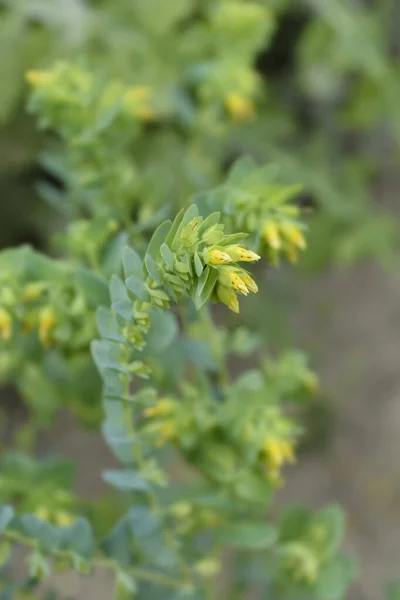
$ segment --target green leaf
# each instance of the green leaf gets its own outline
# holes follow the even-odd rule
[[[317,547],[327,556],[332,556],[337,550],[344,537],[345,529],[345,518],[343,510],[338,505],[332,505],[320,510],[312,520],[311,533],[313,544]]]
[[[197,252],[195,252],[194,255],[194,263],[196,274],[199,278],[202,274],[204,269],[204,266]]]
[[[125,320],[131,322],[133,321],[132,310],[132,304],[130,299],[125,285],[121,279],[117,276],[113,275],[111,279],[110,284],[111,308],[116,312]]]
[[[107,340],[93,340],[91,344],[92,357],[99,371],[106,369],[111,369],[123,373],[127,373],[129,372],[121,363],[121,349],[120,344]]]
[[[127,469],[123,470],[107,470],[102,473],[102,477],[105,482],[118,489],[125,492],[134,491],[145,491],[150,489],[148,482],[142,477],[140,473],[131,469]]]
[[[218,277],[218,270],[210,267],[207,267],[203,272],[202,276],[200,277],[196,292],[194,299],[194,304],[197,309],[201,308],[207,301],[210,297],[215,287]],[[208,268],[208,272],[203,281],[203,275],[207,270]]]
[[[103,423],[102,430],[106,440],[113,452],[122,463],[126,465],[131,465],[133,460],[134,446],[138,441],[135,433],[127,432],[125,423],[126,417],[124,404],[116,400],[110,400],[104,399],[103,406],[106,416],[105,422]]]
[[[82,290],[90,307],[96,308],[101,305],[108,305],[110,300],[108,288],[107,284],[105,280],[88,269],[81,267],[75,272],[75,278]]]
[[[27,514],[22,517],[21,522],[25,535],[36,540],[40,549],[45,552],[50,552],[55,550],[59,547],[61,540],[61,532],[55,527],[51,525],[48,521],[39,519],[36,515],[31,514]]]
[[[175,218],[173,222],[169,232],[167,236],[166,235],[165,244],[169,247],[171,247],[174,239],[182,221],[185,211],[183,207],[178,213]]]
[[[160,251],[161,255],[167,266],[170,270],[173,270],[175,261],[175,257],[169,247],[166,243],[163,243],[160,248]]]
[[[150,353],[159,354],[166,351],[166,350],[172,343],[177,336],[179,330],[177,320],[174,314],[166,311],[152,310],[150,314],[151,329],[150,330],[147,339],[147,348]]]
[[[219,243],[220,246],[227,246],[232,244],[236,244],[248,237],[248,233],[234,233],[236,234],[229,235],[225,238],[220,240]]]
[[[12,507],[7,505],[0,507],[0,532],[4,530],[7,527],[11,521],[14,515],[14,511]]]
[[[315,596],[320,600],[341,600],[345,595],[348,585],[355,579],[357,572],[356,564],[353,558],[343,555],[339,555],[329,563],[321,568],[315,587]],[[392,599],[395,600],[396,596]],[[400,595],[397,597],[400,599]]]
[[[220,543],[238,548],[245,549],[261,550],[271,547],[277,541],[278,535],[277,529],[272,525],[264,522],[254,523],[237,523],[233,522],[220,531],[219,538]]]
[[[146,253],[146,255],[150,255],[156,262],[160,252],[160,246],[164,243],[169,232],[171,228],[171,221],[167,220],[160,224],[155,231],[149,243]]]
[[[123,255],[123,263],[125,278],[132,276],[139,278],[143,278],[143,262],[141,258],[137,252],[133,249],[127,246],[124,250]]]
[[[79,518],[69,527],[62,529],[62,547],[65,549],[70,549],[79,556],[86,559],[90,558],[94,554],[96,547],[94,538],[92,528],[87,519],[83,518]]]
[[[113,274],[122,272],[121,271],[123,255],[123,250],[130,236],[125,232],[121,232],[105,247],[102,263],[102,271],[108,279]]]
[[[209,216],[205,218],[199,229],[198,234],[200,236],[209,228],[219,223],[220,222],[221,214],[220,212],[214,212],[209,215]]]
[[[249,156],[245,156],[238,159],[234,164],[231,169],[229,173],[228,179],[229,183],[236,185],[242,183],[243,179],[255,170],[257,166],[253,158]]]
[[[147,254],[145,257],[145,265],[148,273],[160,286],[162,283],[162,271],[158,263],[153,259],[151,255]]]
[[[192,204],[185,212],[179,225],[173,240],[171,244],[169,244],[174,251],[179,247],[180,243],[180,234],[182,230],[194,217],[198,216],[198,209],[196,205]]]
[[[113,528],[109,535],[102,540],[102,547],[106,555],[113,558],[120,566],[124,567],[131,566],[133,559],[133,538],[128,517],[124,516]]]
[[[146,286],[143,280],[138,278],[134,276],[129,276],[125,283],[128,289],[136,296],[143,301],[147,302],[150,300],[150,296]]]
[[[100,307],[97,311],[97,325],[102,338],[119,342],[126,343],[126,339],[120,332],[120,328],[117,315],[111,310],[105,307]]]

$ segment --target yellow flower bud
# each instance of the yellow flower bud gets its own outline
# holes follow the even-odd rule
[[[150,86],[135,86],[125,94],[125,101],[128,111],[134,116],[143,121],[151,121],[155,119],[156,115],[150,104],[153,93]]]
[[[0,307],[0,338],[6,342],[10,340],[12,333],[12,318],[9,312],[5,308]]]
[[[143,412],[144,416],[148,418],[159,416],[165,416],[170,415],[175,407],[175,402],[168,400],[162,400],[156,405],[152,407],[146,408]]]
[[[54,312],[52,308],[49,306],[42,309],[39,316],[39,328],[38,335],[39,333],[39,338],[44,347],[47,348],[50,346],[51,341],[50,334],[54,327],[56,320]]]
[[[234,253],[234,256],[232,255],[233,260],[237,261],[248,262],[258,261],[261,257],[256,253],[245,248],[240,246],[234,246],[228,250],[229,254]]]
[[[221,567],[220,562],[216,558],[210,557],[211,558],[206,558],[196,563],[194,567],[196,572],[200,575],[205,578],[209,577],[213,577],[219,572]]]
[[[42,71],[36,70],[31,70],[26,73],[26,79],[28,83],[34,87],[38,87],[44,83],[46,78],[46,73]]]
[[[22,300],[25,301],[33,301],[40,297],[46,287],[46,284],[42,282],[35,282],[26,285],[24,289]]]
[[[234,121],[238,122],[251,119],[255,115],[255,110],[254,103],[249,99],[236,92],[232,92],[227,95],[225,101],[226,107],[231,116]]]
[[[236,296],[235,296],[231,298],[231,300],[228,305],[228,308],[232,311],[236,313],[239,313],[240,309],[239,308],[239,304],[238,300]]]
[[[293,450],[293,446],[290,441],[282,439],[273,438],[267,440],[264,445],[264,450],[267,460],[268,468],[271,475],[275,476],[279,475],[280,469],[285,462],[292,463],[296,462]]]
[[[176,433],[176,427],[174,423],[168,422],[167,423],[163,423],[158,429],[158,433],[159,432],[161,436],[159,440],[156,443],[157,446],[161,446],[170,441],[173,439]]]
[[[256,283],[251,277],[251,276],[246,273],[242,274],[241,273],[241,278],[244,283],[249,291],[255,293],[259,292],[258,291],[258,287]]]
[[[209,252],[209,260],[210,264],[216,265],[220,265],[225,264],[232,262],[232,260],[230,256],[225,252],[215,249],[211,249]]]
[[[279,250],[281,247],[281,241],[277,224],[272,221],[267,221],[264,226],[264,237],[269,245],[275,250]]]
[[[65,511],[59,511],[55,513],[55,517],[54,520],[57,525],[61,527],[67,527],[71,525],[74,521],[74,516],[69,513]]]
[[[231,275],[231,280],[233,289],[238,291],[244,295],[248,296],[248,290],[241,277],[235,272],[231,272],[230,277]]]
[[[172,505],[170,509],[170,511],[171,515],[177,518],[185,518],[189,516],[192,511],[192,505],[188,502],[179,502],[177,503]]]
[[[44,506],[39,506],[34,512],[34,513],[39,519],[48,521],[50,518],[50,512],[48,508]]]
[[[286,222],[287,223],[282,223],[280,228],[282,233],[287,240],[296,247],[302,250],[306,248],[306,241],[302,232],[298,225],[294,223]]]
[[[218,283],[216,290],[217,296],[219,300],[230,308],[234,312],[239,313],[239,306],[236,294],[235,293],[232,288],[219,284]]]

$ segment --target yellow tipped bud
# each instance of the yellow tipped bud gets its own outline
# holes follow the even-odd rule
[[[227,95],[225,101],[226,107],[231,116],[234,121],[238,122],[248,120],[254,116],[255,112],[255,107],[253,101],[245,97],[238,93],[233,92]]]
[[[249,262],[258,261],[261,257],[257,254],[254,252],[242,247],[239,246],[234,249],[237,250],[238,255],[238,259],[237,260],[245,262]]]
[[[269,245],[275,250],[279,250],[281,247],[281,239],[279,233],[278,227],[276,223],[272,221],[267,221],[264,227],[264,237]]]
[[[39,338],[44,347],[47,348],[49,347],[51,342],[50,335],[54,327],[56,320],[54,312],[52,308],[48,306],[42,309],[39,318],[39,331],[38,329]]]
[[[267,460],[269,470],[272,475],[279,475],[279,471],[282,465],[286,462],[291,463],[295,463],[295,457],[292,443],[288,440],[272,438],[266,441],[264,445],[264,450]]]
[[[247,296],[249,292],[241,277],[236,272],[232,272],[231,275],[231,280],[233,289],[238,291],[243,294]]]
[[[45,289],[46,288],[46,284],[42,282],[36,282],[25,285],[22,301],[33,301],[39,298]]]
[[[259,292],[258,291],[258,287],[256,283],[251,277],[251,276],[246,273],[241,275],[241,278],[244,283],[249,291],[255,293]]]
[[[239,313],[240,309],[239,308],[239,304],[238,300],[236,296],[235,296],[231,298],[231,300],[228,305],[228,308],[232,311],[236,313]]]
[[[45,72],[37,70],[31,70],[26,73],[26,79],[29,84],[35,87],[38,87],[45,82]]]
[[[48,508],[43,506],[39,506],[35,511],[34,513],[38,518],[42,520],[46,520],[46,521],[50,519],[50,512]]]
[[[69,513],[65,511],[58,511],[55,515],[54,520],[57,525],[61,527],[67,527],[71,525],[74,521],[74,516]]]
[[[146,408],[143,412],[144,416],[148,418],[159,416],[165,416],[170,415],[173,410],[175,406],[174,402],[170,400],[162,400],[156,405],[152,407]]]
[[[151,87],[142,85],[144,86],[136,86],[129,90],[125,96],[125,101],[127,108],[132,115],[144,121],[151,121],[155,119],[156,115],[150,104],[153,93]]]
[[[0,307],[0,338],[6,342],[10,340],[12,333],[12,318],[9,312],[5,308]]]
[[[297,263],[298,259],[298,251],[296,247],[294,246],[290,246],[285,249],[285,253],[289,261],[293,264]]]
[[[161,446],[168,442],[168,441],[172,440],[175,435],[176,431],[176,428],[174,423],[163,423],[159,428],[159,432],[162,437],[158,440],[156,444],[157,446]]]
[[[230,256],[225,252],[216,249],[212,249],[209,253],[209,260],[210,264],[217,265],[227,264],[231,262],[232,262],[232,260]]]
[[[303,233],[299,227],[299,226],[294,223],[287,222],[281,225],[281,229],[282,233],[287,240],[296,247],[304,251],[307,245]]]

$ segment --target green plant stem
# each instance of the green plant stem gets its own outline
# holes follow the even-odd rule
[[[187,581],[177,579],[161,573],[154,572],[139,568],[133,568],[128,571],[133,577],[158,584],[176,588],[180,588],[187,585]],[[6,530],[1,533],[6,539],[13,543],[16,543],[33,548],[37,548],[37,541],[31,538],[26,537],[17,531],[13,530]],[[94,557],[90,562],[92,566],[98,567],[111,570],[115,572],[119,571],[119,566],[111,559],[103,557]],[[66,550],[54,550],[50,553],[53,557],[63,560],[72,560],[74,556],[73,552]]]

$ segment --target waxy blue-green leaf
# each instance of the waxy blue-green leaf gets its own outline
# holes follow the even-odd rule
[[[102,473],[102,477],[105,482],[118,489],[125,492],[134,491],[146,491],[150,489],[150,485],[139,472],[132,469],[125,469],[123,470],[107,470]]]
[[[150,300],[150,296],[148,290],[144,281],[134,276],[130,276],[126,281],[126,285],[129,290],[136,296],[141,300],[147,302]]]
[[[167,236],[170,230],[172,225],[171,221],[167,220],[160,224],[155,231],[150,241],[146,251],[146,254],[150,255],[155,261],[157,261],[162,243],[164,243]]]

